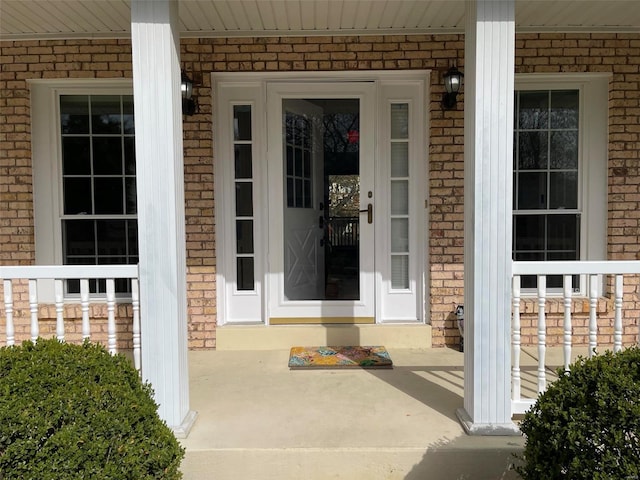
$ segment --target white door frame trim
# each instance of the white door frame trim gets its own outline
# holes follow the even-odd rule
[[[429,88],[430,70],[412,70],[408,71],[290,72],[212,72],[212,91],[214,111],[214,176],[216,200],[216,243],[218,263],[217,281],[218,301],[218,325],[230,324],[267,324],[270,315],[269,274],[269,252],[263,247],[263,258],[256,258],[256,282],[264,280],[258,293],[261,311],[259,316],[253,315],[241,318],[228,314],[233,310],[228,295],[228,276],[234,266],[226,253],[234,251],[233,227],[229,219],[233,204],[229,197],[229,183],[230,167],[227,162],[215,162],[219,158],[229,158],[229,140],[221,138],[220,113],[229,107],[217,103],[230,102],[230,97],[221,98],[220,91],[225,88],[229,90],[246,88],[252,92],[253,98],[242,99],[234,95],[232,102],[253,104],[257,155],[268,154],[266,132],[268,122],[266,105],[268,101],[267,85],[292,82],[303,84],[365,82],[373,84],[374,92],[374,151],[376,156],[386,147],[380,143],[385,136],[381,137],[380,114],[384,114],[390,102],[404,101],[405,93],[400,101],[393,96],[383,95],[383,91],[389,92],[394,85],[420,87],[415,103],[421,116],[415,116],[420,129],[414,141],[415,146],[410,162],[417,167],[412,169],[411,175],[415,180],[410,200],[414,207],[411,213],[412,233],[415,248],[413,284],[407,292],[412,294],[411,304],[415,311],[415,317],[403,315],[382,317],[381,297],[387,289],[380,288],[382,276],[379,267],[375,267],[375,309],[376,323],[425,323],[428,311],[425,305],[428,290],[427,245],[427,216],[428,180],[426,174],[428,162],[428,134]],[[264,182],[264,168],[260,166],[263,180],[255,183],[254,202],[266,211],[269,202],[268,183]],[[264,238],[269,226],[264,220],[255,225],[254,239]],[[388,185],[379,185],[381,170],[376,166],[374,189],[389,189]],[[388,209],[374,209],[376,223],[380,224],[379,213]],[[396,291],[386,295],[398,299],[400,294]],[[381,254],[381,249],[376,246],[376,258]],[[261,188],[258,183],[266,183]],[[245,293],[244,301],[248,300]]]

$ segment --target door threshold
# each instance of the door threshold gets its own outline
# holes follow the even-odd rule
[[[307,325],[312,324],[316,325],[349,324],[375,324],[375,317],[306,317],[302,318],[298,317],[271,317],[269,320],[270,325]]]

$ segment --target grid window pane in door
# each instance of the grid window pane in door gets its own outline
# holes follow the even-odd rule
[[[237,291],[252,291],[255,287],[255,265],[253,203],[254,197],[253,170],[252,105],[233,105],[233,140],[234,162],[235,202],[236,284]]]
[[[138,262],[136,204],[133,99],[132,95],[61,95],[59,99],[60,117],[63,210],[60,219],[62,229],[63,263],[92,265],[109,264],[134,264]],[[130,282],[116,280],[116,293],[130,292]],[[94,282],[90,285],[92,293],[103,293],[105,288],[104,282]],[[79,293],[79,281],[68,281],[67,293]]]
[[[580,189],[579,132],[579,90],[544,90],[540,91],[519,91],[515,93],[516,119],[514,137],[514,199],[513,248],[514,259],[518,261],[537,260],[543,261],[564,260],[578,260],[580,256],[580,222],[581,214],[579,193]],[[548,288],[559,288],[563,285],[561,276],[552,276],[547,279]],[[523,276],[522,281],[523,288],[535,288],[537,281],[534,276]],[[575,276],[573,287],[577,287],[578,280]]]
[[[294,208],[312,208],[313,196],[312,148],[311,135],[312,122],[303,115],[291,112],[285,112],[285,169],[286,173],[285,194],[287,201],[287,207]]]
[[[390,197],[390,234],[391,252],[390,256],[391,274],[391,289],[409,289],[409,256],[410,252],[409,231],[409,206],[410,202],[409,171],[409,142],[410,138],[409,111],[409,103],[391,103],[390,108],[390,143],[389,147],[390,157],[390,181],[389,185]]]

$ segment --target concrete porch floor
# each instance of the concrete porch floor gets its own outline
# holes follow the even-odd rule
[[[186,480],[312,479],[497,479],[520,478],[511,468],[515,460],[512,454],[521,451],[524,441],[522,437],[472,437],[465,434],[455,415],[456,409],[463,406],[463,353],[450,349],[389,349],[395,368],[388,370],[288,370],[288,350],[250,351],[194,351],[189,353],[191,408],[198,412],[198,418],[188,437],[181,441],[187,452],[181,469]],[[535,371],[534,354],[523,355],[524,393],[533,386]]]

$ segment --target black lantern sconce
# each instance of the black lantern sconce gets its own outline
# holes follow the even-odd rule
[[[181,83],[182,105],[182,111],[183,115],[193,115],[197,110],[197,105],[196,100],[192,98],[193,88],[193,82],[187,75],[183,70],[181,73]]]
[[[461,87],[464,75],[454,66],[449,69],[444,75],[444,84],[446,92],[443,96],[442,103],[443,109],[448,110],[455,108],[457,102],[456,97]]]

